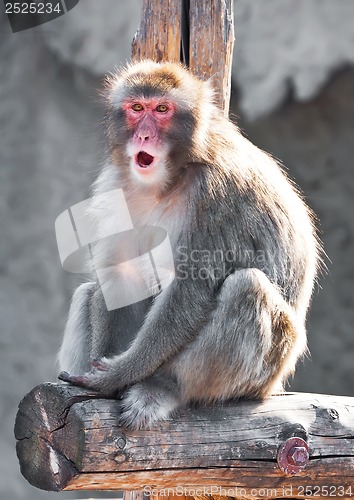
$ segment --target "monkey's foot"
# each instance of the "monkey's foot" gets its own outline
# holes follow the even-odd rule
[[[162,387],[157,386],[153,387],[151,383],[143,382],[136,384],[124,392],[122,399],[122,412],[120,418],[120,424],[127,428],[136,429],[150,428],[156,421],[166,420],[179,405],[178,398],[169,391]]]
[[[59,373],[58,378],[58,379],[71,384],[72,385],[83,386],[87,385],[88,381],[86,377],[82,375],[78,376],[70,375],[67,371],[63,371]]]
[[[91,371],[85,373],[80,375],[72,375],[63,370],[58,376],[59,379],[72,385],[79,386],[94,390],[99,392],[106,397],[115,397],[121,387],[118,387],[117,378],[114,371],[110,370],[110,366],[106,357],[99,360],[95,360],[91,361],[92,367]]]

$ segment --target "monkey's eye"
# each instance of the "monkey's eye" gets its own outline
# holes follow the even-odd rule
[[[168,106],[164,104],[161,104],[159,105],[154,109],[158,112],[163,113],[164,113],[168,111]]]
[[[132,105],[131,108],[134,111],[139,112],[143,110],[143,106],[141,104],[137,103],[136,103]]]

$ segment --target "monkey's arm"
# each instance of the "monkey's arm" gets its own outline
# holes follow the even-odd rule
[[[131,385],[146,378],[155,372],[157,368],[186,346],[197,335],[200,330],[208,321],[215,304],[215,293],[210,287],[205,280],[195,280],[191,286],[190,280],[176,280],[157,297],[146,319],[137,336],[129,349],[120,355],[99,360],[93,360],[91,372],[80,375],[70,375],[65,372],[60,374],[59,378],[70,383],[95,389],[106,395],[113,395],[123,388]]]

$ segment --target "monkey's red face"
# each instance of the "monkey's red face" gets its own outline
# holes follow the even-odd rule
[[[172,102],[166,99],[160,98],[147,98],[131,99],[123,101],[123,109],[125,113],[128,128],[132,131],[132,135],[127,145],[127,153],[131,160],[131,166],[134,174],[143,182],[151,184],[163,179],[166,174],[166,170],[165,166],[169,149],[165,139],[166,133],[169,129],[176,110],[176,105]]]

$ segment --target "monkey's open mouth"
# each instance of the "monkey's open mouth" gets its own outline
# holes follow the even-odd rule
[[[143,168],[147,168],[153,162],[154,158],[155,157],[151,155],[144,151],[140,151],[137,155],[137,162],[139,166]]]

